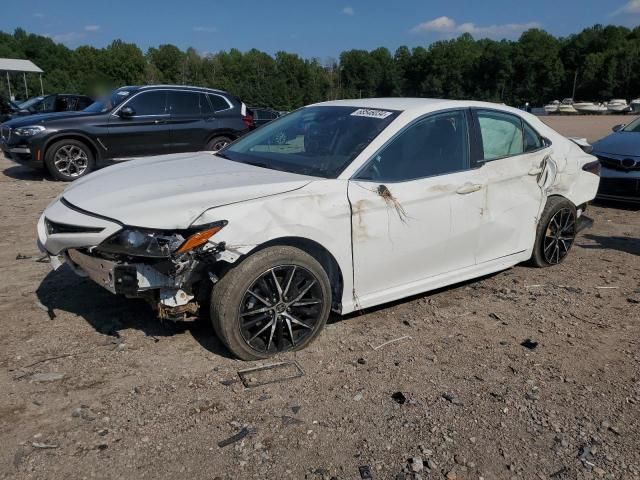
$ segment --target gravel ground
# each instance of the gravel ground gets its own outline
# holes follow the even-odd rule
[[[66,268],[53,274],[35,247],[34,225],[41,211],[65,186],[0,158],[0,269],[0,322],[0,478],[44,478],[374,479],[630,479],[640,477],[640,209],[615,205],[591,206],[594,228],[580,235],[566,263],[550,269],[518,268],[332,321],[309,349],[277,359],[298,362],[305,374],[300,378],[247,389],[238,381],[237,371],[260,364],[232,360],[204,321],[162,325],[143,302],[116,298],[89,281],[78,278]],[[581,137],[603,136],[616,121],[613,117],[544,118],[555,127],[582,125]],[[239,433],[246,436],[224,446],[221,442]]]

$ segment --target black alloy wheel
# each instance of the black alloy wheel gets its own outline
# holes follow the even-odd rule
[[[547,226],[544,239],[543,250],[545,260],[550,264],[558,264],[566,257],[575,239],[576,231],[576,220],[574,212],[568,208],[562,208],[553,215]]]
[[[280,265],[270,269],[259,276],[247,290],[242,299],[238,313],[241,335],[249,347],[261,353],[270,355],[291,349],[302,343],[313,333],[315,325],[322,319],[324,301],[322,289],[317,278],[308,269],[294,265]]]

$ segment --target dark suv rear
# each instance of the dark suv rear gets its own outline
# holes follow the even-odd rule
[[[244,103],[235,97],[223,91],[196,87],[155,85],[139,87],[123,87],[114,91],[107,97],[94,103],[82,111],[29,116],[8,121],[0,126],[0,146],[7,157],[19,163],[40,168],[45,167],[59,180],[70,181],[87,174],[98,165],[107,161],[143,156],[205,150],[218,150],[249,130],[254,125]]]

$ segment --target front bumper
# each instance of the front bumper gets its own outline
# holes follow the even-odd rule
[[[4,156],[8,159],[25,166],[32,168],[44,168],[44,163],[42,160],[42,152],[39,147],[23,142],[14,144],[4,141],[0,141],[0,148]]]
[[[78,275],[87,277],[110,292],[131,297],[141,297],[149,300],[162,318],[176,318],[187,313],[194,313],[197,309],[191,289],[195,281],[202,279],[197,275],[202,275],[201,261],[194,257],[182,258],[177,261],[172,258],[150,260],[143,257],[115,256],[100,254],[94,248],[123,227],[120,223],[82,211],[62,199],[56,199],[42,214],[37,227],[39,249],[49,255],[51,265],[54,270],[66,262]]]
[[[623,171],[610,169],[603,166],[601,173],[601,178],[597,198],[607,200],[615,200],[636,202],[640,202],[640,171]]]
[[[165,288],[173,288],[174,284],[171,278],[162,274],[149,265],[143,264],[127,264],[116,262],[85,254],[75,249],[70,249],[65,253],[65,258],[72,263],[72,267],[84,274],[101,286],[115,294],[134,295],[144,291]]]

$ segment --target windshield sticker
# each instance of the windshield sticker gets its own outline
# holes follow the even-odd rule
[[[120,91],[116,93],[118,94],[116,95],[124,96],[128,96],[130,92],[128,91]]]
[[[379,110],[367,109],[361,108],[351,113],[351,116],[358,116],[365,117],[382,119],[386,118],[394,113],[389,111]]]

